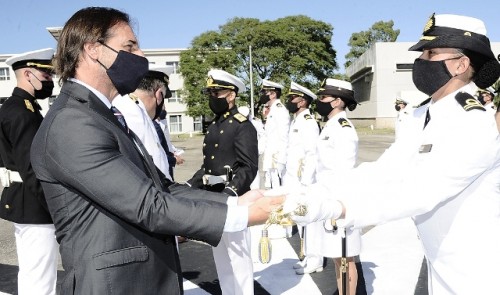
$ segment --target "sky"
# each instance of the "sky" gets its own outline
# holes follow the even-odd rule
[[[0,54],[14,54],[49,47],[56,48],[56,41],[45,28],[50,27],[61,27],[79,9],[90,6],[108,6],[128,12],[137,24],[136,31],[142,49],[187,48],[193,38],[207,31],[216,30],[230,19],[236,17],[257,18],[261,20],[272,20],[293,15],[303,15],[331,24],[333,28],[332,44],[337,53],[338,71],[343,72],[344,57],[349,51],[348,40],[353,33],[368,30],[375,22],[394,20],[394,29],[400,29],[400,34],[397,41],[406,42],[416,42],[420,36],[425,24],[432,13],[441,14],[457,14],[475,17],[485,22],[491,42],[500,42],[500,0],[416,0],[412,1],[398,0],[236,0],[214,0],[208,1],[198,0],[103,0],[99,1],[95,0],[0,0],[0,17],[2,21],[0,27]]]

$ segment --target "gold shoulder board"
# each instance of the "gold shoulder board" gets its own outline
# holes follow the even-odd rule
[[[475,99],[471,94],[464,92],[460,92],[456,94],[455,98],[460,105],[462,106],[465,111],[476,110],[486,111],[485,109],[480,102]]]
[[[245,116],[239,113],[236,113],[233,117],[239,122],[241,123],[242,122],[246,121],[247,119]]]
[[[340,118],[338,121],[342,128],[343,127],[352,127],[349,123],[345,118]]]
[[[26,108],[32,112],[35,112],[34,108],[30,101],[26,99],[25,100],[24,99]]]

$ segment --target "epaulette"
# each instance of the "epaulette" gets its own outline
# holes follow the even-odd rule
[[[242,122],[246,121],[247,119],[248,118],[243,115],[239,113],[235,113],[233,117],[239,122],[241,123]]]
[[[35,112],[34,108],[30,101],[27,99],[24,100],[26,108],[32,112]]]
[[[309,114],[305,114],[304,117],[306,120],[312,119],[312,116]]]
[[[344,118],[340,118],[338,121],[342,128],[343,127],[348,127],[352,128],[352,127],[348,121]]]
[[[427,104],[428,104],[431,99],[430,97],[426,99],[416,106],[415,108],[418,108]]]
[[[283,107],[283,104],[279,102],[275,105],[278,107]]]
[[[462,106],[465,111],[468,111],[476,109],[479,110],[486,111],[479,101],[476,100],[471,94],[464,92],[460,92],[456,94],[455,98],[460,105]]]

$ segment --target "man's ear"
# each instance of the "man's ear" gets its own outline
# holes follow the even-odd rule
[[[99,56],[99,48],[101,45],[100,43],[96,42],[90,43],[92,42],[87,42],[89,43],[85,43],[83,47],[85,53],[94,60],[97,60]]]
[[[470,64],[470,58],[466,56],[463,56],[463,57],[459,59],[459,62],[456,71],[456,75],[458,75],[462,74],[468,70],[471,65]]]

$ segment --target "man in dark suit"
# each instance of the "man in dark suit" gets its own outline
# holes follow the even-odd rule
[[[7,99],[0,109],[0,158],[4,164],[0,170],[0,178],[4,187],[0,204],[0,218],[10,221],[14,223],[16,243],[19,264],[18,283],[18,294],[56,294],[56,280],[58,245],[55,238],[55,229],[47,207],[41,185],[37,179],[31,165],[30,152],[32,141],[43,119],[37,99],[45,99],[51,95],[53,88],[51,59],[54,53],[54,49],[48,48],[28,52],[12,56],[6,60],[6,64],[12,67],[15,73],[17,85],[14,89],[11,97]]]
[[[147,72],[148,64],[139,47],[127,14],[111,8],[89,7],[76,12],[66,23],[62,30],[54,62],[56,72],[61,78],[63,85],[59,96],[49,111],[37,134],[31,151],[33,167],[42,184],[55,226],[66,276],[62,284],[62,294],[182,294],[182,278],[174,236],[182,234],[217,246],[223,231],[239,231],[250,225],[264,222],[270,213],[284,199],[264,198],[256,190],[237,200],[241,205],[228,205],[229,201],[224,195],[173,185],[162,179],[147,153],[116,109],[111,109],[111,101],[119,94],[124,95],[133,91]]]

